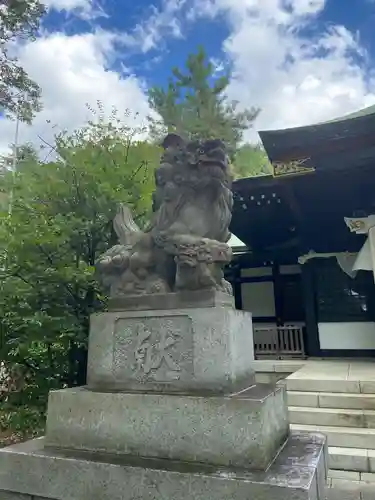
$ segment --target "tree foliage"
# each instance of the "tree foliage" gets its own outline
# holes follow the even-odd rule
[[[37,161],[32,155],[26,158],[15,173],[8,172],[1,177],[2,191],[13,193],[11,215],[5,208],[1,215],[0,240],[2,249],[0,267],[0,313],[2,338],[0,356],[10,366],[19,365],[26,380],[21,389],[8,394],[7,409],[20,405],[31,415],[41,415],[45,408],[48,390],[55,387],[79,385],[85,381],[86,345],[89,328],[89,315],[105,306],[106,298],[95,279],[94,266],[96,258],[115,242],[112,225],[118,202],[129,203],[140,226],[147,220],[150,211],[154,169],[160,158],[159,148],[146,142],[135,140],[134,131],[115,122],[105,123],[100,120],[71,135],[60,134],[51,146],[56,159],[48,162]],[[19,424],[19,412],[8,412],[15,424]]]
[[[218,138],[225,142],[233,154],[242,140],[244,131],[251,127],[259,111],[255,108],[242,111],[238,110],[238,102],[228,100],[225,92],[230,82],[230,74],[218,78],[215,74],[215,66],[208,60],[204,48],[199,48],[198,53],[188,55],[185,71],[174,67],[167,89],[160,87],[152,87],[149,92],[149,102],[153,110],[161,117],[163,121],[151,120],[154,134],[157,137],[166,131],[178,133],[189,138],[201,138],[205,139]]]
[[[261,145],[255,145],[245,144],[237,149],[233,163],[232,162],[233,174],[236,179],[240,178],[271,174],[272,172],[272,168],[267,155]]]
[[[13,169],[15,166],[18,171],[31,163],[34,163],[38,161],[38,152],[32,143],[26,143],[19,145],[16,150],[14,145],[12,145],[12,153],[5,155],[0,155],[0,174]],[[16,165],[13,164],[16,160]]]
[[[222,76],[216,76],[214,65],[209,61],[203,48],[199,48],[197,53],[193,53],[188,56],[184,69],[173,68],[167,88],[159,87],[154,87],[149,90],[149,102],[152,109],[160,116],[161,120],[150,118],[152,133],[156,139],[167,132],[174,132],[189,138],[219,138],[227,144],[232,161],[233,173],[235,178],[263,175],[271,172],[267,156],[262,148],[243,141],[244,132],[250,129],[259,113],[259,109],[253,108],[240,111],[236,101],[229,101],[225,92],[230,82],[230,72]]]
[[[33,39],[37,31],[40,19],[45,11],[43,4],[37,0],[2,0],[0,3],[0,106],[2,111],[9,116],[13,116],[18,115],[19,119],[26,122],[31,122],[34,113],[40,110],[41,106],[40,99],[41,92],[39,87],[34,81],[30,79],[27,73],[18,62],[17,58],[11,52],[11,43],[18,40]]]

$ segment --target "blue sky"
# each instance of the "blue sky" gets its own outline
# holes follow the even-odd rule
[[[190,20],[186,18],[189,11],[188,1],[176,13],[175,18],[179,25],[180,34],[173,34],[173,30],[167,26],[171,23],[169,15],[160,32],[164,34],[155,46],[144,52],[141,47],[135,47],[129,46],[121,52],[115,64],[121,61],[140,77],[145,78],[148,85],[165,85],[171,72],[171,67],[183,65],[189,53],[196,50],[199,45],[203,45],[210,57],[215,59],[224,57],[221,47],[222,43],[230,34],[229,28],[220,16],[211,20],[203,19]],[[133,34],[142,26],[152,23],[152,19],[160,16],[168,2],[162,0],[150,1],[142,0],[136,3],[129,0],[107,0],[100,2],[100,7],[105,12],[105,16],[99,16],[94,20],[80,18],[70,12],[51,10],[44,21],[45,28],[52,31],[63,30],[67,33],[74,34],[96,29],[99,27],[104,30]]]
[[[183,65],[188,54],[202,44],[218,69],[231,66],[233,74],[228,91],[228,99],[237,100],[242,108],[259,107],[261,111],[253,129],[246,134],[246,140],[257,141],[257,130],[302,125],[336,117],[375,103],[375,0],[142,0],[135,2],[128,0],[44,0],[48,8],[37,42],[18,46],[18,53],[21,61],[29,73],[42,87],[44,108],[31,127],[21,126],[21,141],[37,141],[38,135],[49,139],[53,133],[46,125],[46,120],[52,120],[59,130],[79,128],[90,116],[86,104],[95,106],[96,100],[102,101],[105,112],[109,114],[113,106],[122,112],[129,108],[142,122],[149,113],[147,90],[151,85],[166,85],[172,67]],[[0,120],[0,150],[11,140],[15,124]]]
[[[184,6],[175,13],[181,28],[181,37],[173,36],[166,26],[162,28],[166,35],[155,47],[144,53],[136,48],[129,48],[121,54],[120,59],[140,76],[144,77],[150,85],[164,85],[169,77],[171,67],[182,65],[190,52],[196,50],[198,45],[203,44],[209,56],[215,59],[226,59],[225,54],[222,49],[222,45],[226,38],[230,36],[230,29],[226,21],[224,13],[217,17],[210,19],[204,18],[193,20],[186,19],[186,13],[190,10],[187,1]],[[95,4],[100,6],[99,14],[102,9],[104,16],[98,16],[95,20],[89,19],[83,19],[77,15],[79,11],[61,11],[51,10],[44,21],[45,28],[51,31],[63,30],[71,35],[97,29],[99,27],[105,30],[130,33],[153,17],[157,12],[163,12],[166,2],[162,0],[153,1],[141,0],[136,3],[131,0],[106,0]],[[369,0],[327,0],[323,8],[317,14],[313,23],[309,23],[303,30],[309,39],[309,35],[318,36],[331,26],[340,25],[346,27],[368,52],[369,57],[373,62],[375,54],[375,34],[374,30],[375,16],[375,1]],[[284,8],[288,12],[288,2],[282,2]]]

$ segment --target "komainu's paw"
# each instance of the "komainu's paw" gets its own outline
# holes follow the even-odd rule
[[[102,275],[111,274],[117,274],[120,272],[122,272],[128,268],[129,264],[130,253],[126,247],[122,245],[116,245],[100,256],[96,264],[98,272]]]
[[[221,290],[230,295],[233,295],[233,288],[231,284],[227,280],[223,279],[222,278],[221,285]]]

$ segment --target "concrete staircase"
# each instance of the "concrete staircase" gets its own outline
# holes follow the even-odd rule
[[[295,372],[284,380],[287,390],[291,429],[302,431],[318,431],[327,435],[329,450],[329,480],[327,494],[328,500],[375,500],[375,362],[372,366],[374,381],[350,380],[349,376],[338,376],[338,370],[323,378],[322,373],[315,372],[305,367]]]

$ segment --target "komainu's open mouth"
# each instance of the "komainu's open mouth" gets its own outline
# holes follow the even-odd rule
[[[215,165],[219,166],[224,169],[228,169],[229,165],[228,157],[225,151],[226,150],[225,146],[223,142],[219,140],[209,140],[204,143],[201,147],[199,151],[199,162],[204,165],[204,164]]]

